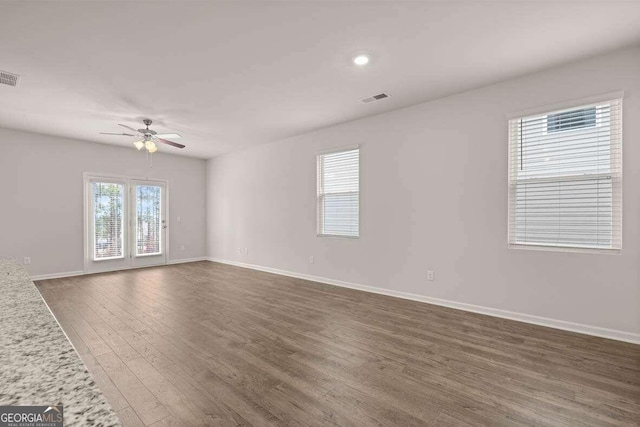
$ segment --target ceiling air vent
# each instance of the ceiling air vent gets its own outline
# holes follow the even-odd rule
[[[386,93],[381,93],[376,95],[362,99],[361,98],[361,102],[365,103],[369,103],[377,101],[382,100],[391,96]]]
[[[4,71],[0,71],[0,84],[2,84],[12,86],[17,86],[20,76],[15,74],[9,73]]]

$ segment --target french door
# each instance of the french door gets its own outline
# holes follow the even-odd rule
[[[85,180],[86,192],[86,237],[85,272],[96,272],[165,264],[166,260],[167,225],[166,216],[166,186],[165,182],[121,178],[94,176],[88,176]]]

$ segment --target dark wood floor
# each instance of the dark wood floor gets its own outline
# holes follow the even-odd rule
[[[424,304],[208,262],[178,265],[37,282],[39,289],[125,426],[150,425],[396,425],[573,425],[577,426],[636,425],[640,422],[640,346],[586,336]]]

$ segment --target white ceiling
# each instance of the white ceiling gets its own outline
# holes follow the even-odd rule
[[[0,126],[111,144],[131,145],[131,138],[101,136],[98,132],[120,132],[117,122],[140,128],[143,116],[154,120],[157,132],[178,132],[187,146],[180,154],[206,158],[339,123],[411,105],[595,54],[640,42],[640,2],[489,2],[467,1],[430,2],[302,1],[274,2],[261,1],[199,2],[4,2],[0,2],[0,69],[22,75],[19,87],[0,86]],[[371,55],[371,64],[360,68],[351,63],[352,56],[362,52]],[[384,91],[392,95],[389,99],[368,105],[358,100]],[[163,152],[179,152],[174,148],[161,146]]]

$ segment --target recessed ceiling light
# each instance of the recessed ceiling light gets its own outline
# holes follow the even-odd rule
[[[357,55],[353,60],[354,64],[361,66],[366,65],[369,61],[369,57],[365,55]]]

